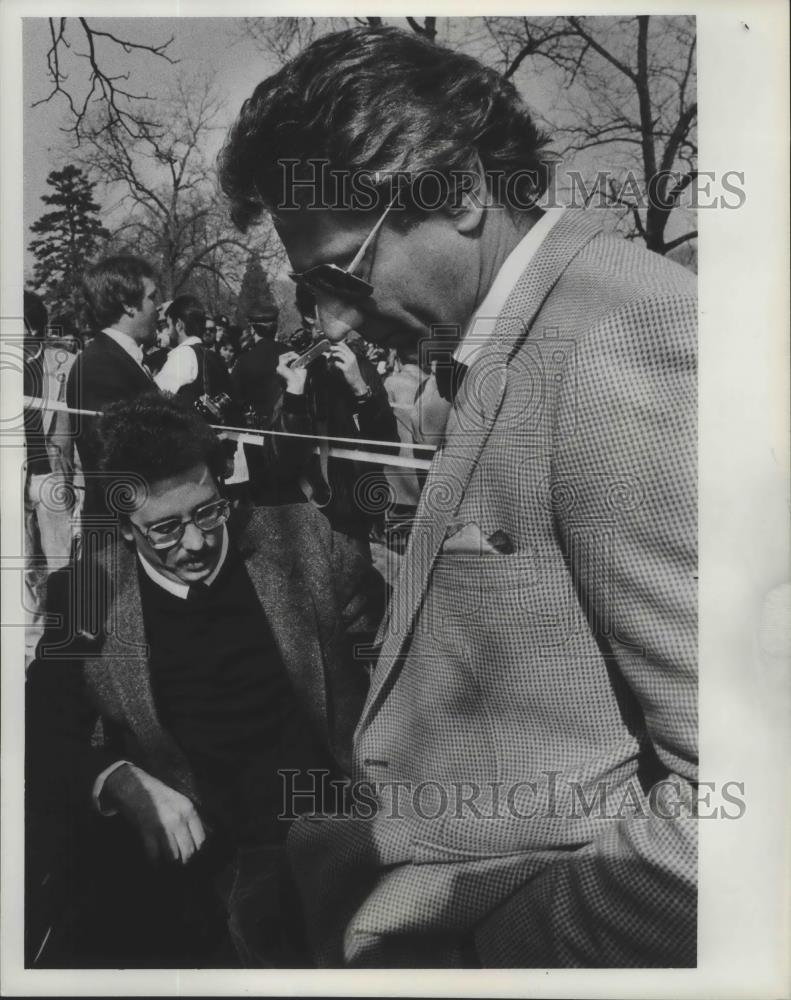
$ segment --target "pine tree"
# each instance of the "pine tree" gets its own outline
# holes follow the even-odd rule
[[[276,304],[267,276],[256,256],[251,255],[248,260],[241,284],[237,307],[237,322],[243,326],[247,325],[249,318]]]
[[[33,286],[44,297],[50,313],[70,316],[81,326],[85,321],[85,305],[81,290],[82,274],[87,264],[110,235],[98,218],[100,207],[94,200],[94,186],[80,169],[68,164],[63,170],[50,172],[46,182],[55,190],[50,194],[42,196],[42,201],[55,210],[47,212],[31,225],[31,230],[36,236],[29,247],[35,258]]]

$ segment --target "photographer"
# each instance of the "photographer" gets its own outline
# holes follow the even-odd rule
[[[377,483],[385,484],[384,474],[380,466],[330,457],[327,437],[370,439],[385,441],[398,441],[397,424],[382,381],[373,364],[366,358],[360,339],[351,333],[345,340],[333,337],[325,355],[318,357],[309,367],[306,382],[294,380],[287,369],[296,354],[282,354],[278,371],[287,384],[285,398],[289,398],[289,405],[283,407],[283,430],[296,431],[295,420],[307,421],[319,440],[318,454],[308,453],[302,469],[301,484],[303,491],[324,513],[333,529],[354,540],[362,554],[370,557],[369,534],[377,519],[375,511],[360,509],[366,497],[379,495]],[[303,319],[303,329],[318,337],[315,327],[315,302],[305,289],[298,289],[296,303]],[[280,448],[284,454],[297,446],[293,439],[287,439]]]
[[[205,348],[203,340],[206,323],[206,311],[198,299],[189,295],[182,295],[173,300],[164,311],[172,341],[176,345],[155,380],[159,388],[193,404],[202,396],[208,395],[212,400],[223,394],[229,395],[230,384],[227,370],[219,356]]]

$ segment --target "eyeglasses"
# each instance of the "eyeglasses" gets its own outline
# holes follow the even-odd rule
[[[193,524],[204,534],[215,530],[228,520],[231,508],[229,500],[220,499],[204,505],[196,509],[191,517],[186,520],[181,520],[177,518],[170,518],[143,529],[131,522],[133,526],[141,533],[155,550],[163,550],[172,548],[179,544],[188,524]]]
[[[351,262],[346,268],[330,263],[321,263],[301,273],[289,272],[289,276],[298,286],[302,286],[312,293],[325,294],[354,302],[372,297],[374,289],[372,284],[353,273],[359,266],[399,195],[395,195],[366,238]]]

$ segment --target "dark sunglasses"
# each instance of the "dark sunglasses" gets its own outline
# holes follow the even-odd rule
[[[335,264],[327,263],[319,264],[301,273],[289,272],[289,276],[296,284],[305,288],[313,294],[323,294],[354,302],[370,298],[375,290],[371,283],[353,273],[360,265],[366,252],[378,233],[386,217],[396,200],[397,194],[390,202],[362,244],[351,263],[345,268]]]

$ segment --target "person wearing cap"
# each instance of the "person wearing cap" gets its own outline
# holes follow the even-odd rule
[[[280,394],[280,382],[276,374],[280,353],[275,343],[275,337],[277,332],[279,312],[276,306],[272,305],[247,318],[253,338],[253,347],[239,357],[231,376],[232,397],[247,411],[253,408],[259,426],[269,425],[273,418],[275,405]]]

